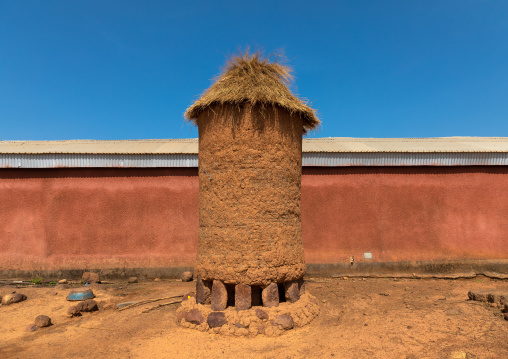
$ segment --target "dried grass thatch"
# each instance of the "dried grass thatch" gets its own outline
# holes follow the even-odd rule
[[[195,122],[201,112],[213,104],[230,104],[239,105],[244,102],[249,102],[253,105],[259,104],[263,107],[268,105],[281,107],[293,114],[299,114],[303,119],[304,133],[317,127],[320,123],[315,111],[303,101],[291,93],[288,86],[293,79],[291,68],[278,62],[279,57],[275,57],[275,61],[270,61],[270,58],[263,58],[259,52],[252,54],[248,51],[235,56],[228,60],[222,72],[215,80],[212,86],[204,92],[196,102],[186,110],[185,115],[187,120]]]

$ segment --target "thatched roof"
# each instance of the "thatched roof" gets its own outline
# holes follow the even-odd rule
[[[252,55],[247,52],[235,56],[228,60],[222,72],[215,80],[211,87],[207,89],[195,103],[186,110],[185,115],[187,120],[195,122],[202,111],[215,104],[231,104],[238,105],[244,102],[249,102],[253,105],[259,104],[264,107],[268,105],[281,107],[293,114],[299,114],[303,119],[304,133],[317,127],[320,123],[315,110],[308,106],[305,101],[292,94],[288,87],[293,78],[289,67],[280,63],[276,56],[274,62],[267,58],[263,58],[258,51]]]

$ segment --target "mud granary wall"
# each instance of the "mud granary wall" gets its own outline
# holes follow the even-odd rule
[[[300,279],[306,271],[301,232],[301,168],[303,124],[300,115],[291,115],[288,111],[278,107],[267,106],[263,108],[245,103],[240,106],[231,105],[213,106],[202,113],[197,120],[199,131],[199,242],[195,272],[205,280],[217,279],[230,284],[266,285],[272,282],[280,283]]]

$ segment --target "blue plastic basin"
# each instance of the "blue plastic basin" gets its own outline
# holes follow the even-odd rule
[[[73,290],[68,294],[67,299],[69,301],[83,301],[85,300],[94,298],[95,296],[92,290],[87,288],[80,288],[78,289]]]

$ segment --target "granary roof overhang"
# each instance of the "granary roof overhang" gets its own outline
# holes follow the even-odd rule
[[[448,137],[446,138],[304,138],[302,166],[440,166],[475,165],[508,165],[508,137]],[[176,167],[198,167],[198,139],[159,139],[157,140],[80,140],[58,141],[0,141],[0,168],[106,168],[110,167],[131,168]]]
[[[316,129],[320,123],[315,110],[308,105],[307,100],[295,96],[288,87],[293,79],[291,68],[277,61],[277,55],[272,62],[270,57],[264,59],[259,52],[252,54],[247,52],[234,56],[228,60],[221,74],[215,78],[213,84],[185,111],[185,118],[195,123],[200,114],[208,108],[217,105],[230,105],[237,106],[243,103],[249,103],[253,105],[281,107],[294,115],[300,116],[303,121],[303,133]]]

